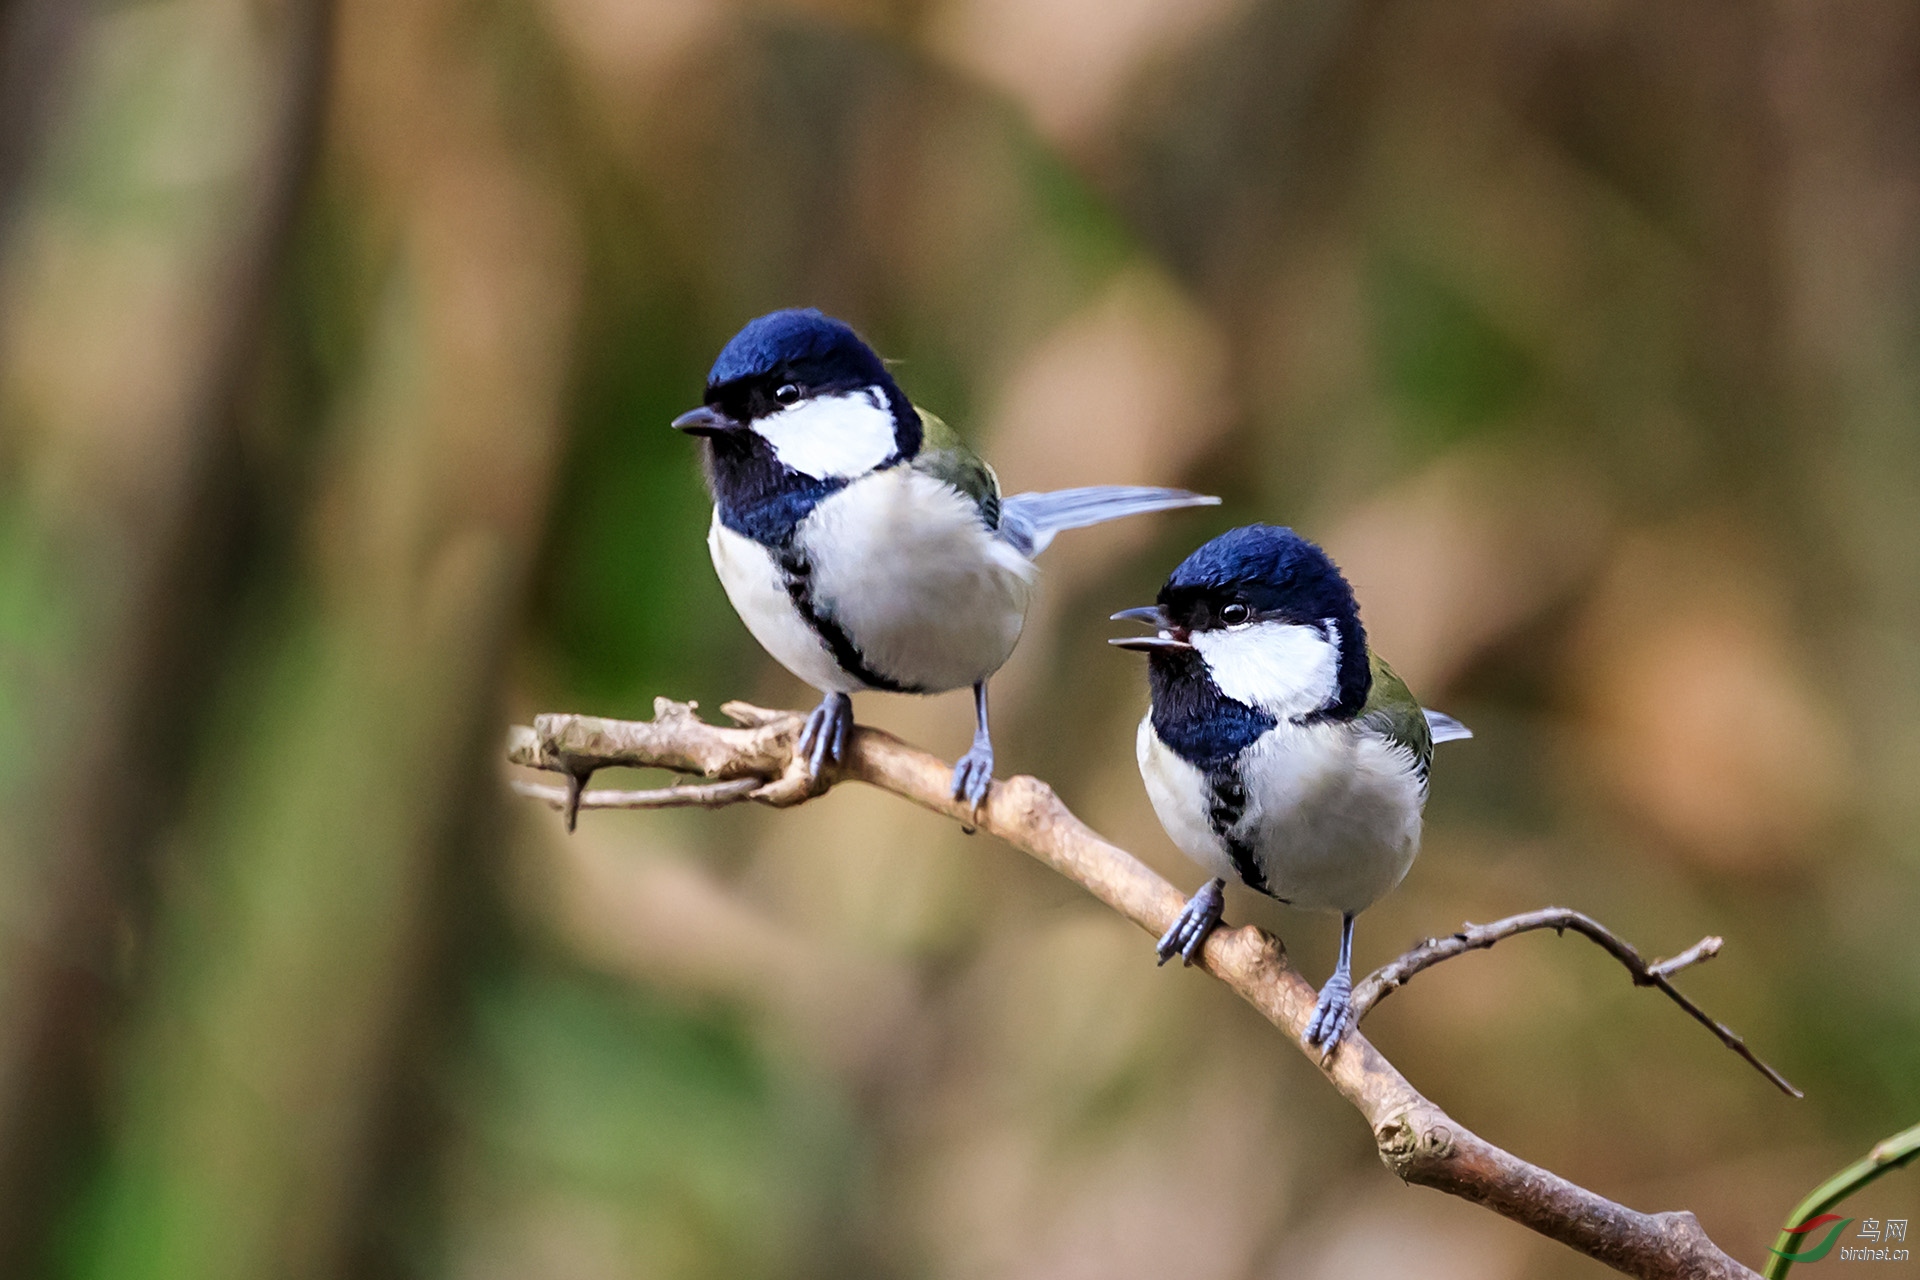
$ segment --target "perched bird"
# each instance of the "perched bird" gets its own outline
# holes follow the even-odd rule
[[[1162,964],[1178,953],[1191,965],[1221,916],[1226,876],[1292,906],[1341,913],[1342,929],[1337,970],[1323,987],[1303,1039],[1329,1054],[1353,1025],[1351,951],[1355,916],[1400,883],[1417,854],[1433,744],[1473,736],[1458,720],[1420,707],[1403,682],[1369,650],[1352,589],[1325,551],[1288,529],[1257,524],[1230,531],[1203,545],[1176,568],[1159,593],[1158,604],[1113,615],[1154,626],[1157,635],[1112,639],[1111,644],[1148,653],[1151,705],[1137,732],[1137,759],[1156,814],[1175,844],[1215,877],[1195,894],[1156,947]]]
[[[974,742],[952,773],[952,794],[979,806],[992,779],[993,751],[988,727],[987,680],[1012,654],[1028,612],[1037,557],[1058,531],[1147,512],[1219,502],[1175,489],[1111,486],[1001,496],[995,474],[940,419],[913,406],[880,359],[850,327],[813,309],[772,312],[749,323],[721,351],[709,375],[702,406],[676,418],[672,426],[705,440],[705,471],[715,507],[708,540],[713,563],[735,609],[760,644],[786,668],[824,694],[798,741],[814,773],[842,755],[853,718],[849,693],[866,690],[929,694],[972,686],[978,719]]]

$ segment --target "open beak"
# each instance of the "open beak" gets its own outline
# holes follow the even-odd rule
[[[1139,622],[1159,628],[1159,634],[1148,636],[1111,638],[1109,644],[1118,648],[1146,652],[1170,652],[1191,651],[1193,647],[1188,641],[1184,629],[1173,627],[1159,606],[1143,606],[1111,614],[1111,620]]]
[[[692,436],[711,437],[728,433],[740,429],[742,424],[711,406],[704,405],[676,417],[671,423],[672,427]]]

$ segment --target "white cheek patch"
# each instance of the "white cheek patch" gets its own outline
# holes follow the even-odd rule
[[[753,429],[769,442],[780,462],[793,470],[818,479],[851,478],[867,474],[896,451],[895,420],[883,397],[873,390],[815,396],[754,422]]]
[[[1233,700],[1263,709],[1284,721],[1319,710],[1335,699],[1339,680],[1339,628],[1327,622],[1325,635],[1316,627],[1267,620],[1236,628],[1194,632],[1189,638],[1207,664],[1213,680],[1222,693]]]

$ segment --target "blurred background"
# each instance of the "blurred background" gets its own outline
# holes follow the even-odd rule
[[[73,1278],[1244,1278],[1597,1276],[1603,1269],[1479,1209],[1393,1180],[1359,1119],[1275,1031],[1204,976],[1153,967],[1149,939],[1013,850],[854,787],[795,812],[587,813],[578,835],[505,789],[504,728],[545,709],[644,716],[654,695],[803,707],[814,698],[756,649],[712,579],[694,451],[668,427],[736,327],[771,307],[814,303],[862,327],[914,397],[968,433],[1011,487],[1174,482],[1225,495],[1226,507],[1066,535],[1047,557],[1043,602],[995,690],[1000,770],[1046,776],[1083,817],[1189,889],[1199,880],[1153,822],[1130,758],[1144,679],[1102,640],[1192,546],[1233,523],[1288,522],[1325,544],[1355,580],[1373,639],[1420,695],[1478,730],[1437,762],[1424,858],[1358,931],[1362,969],[1423,936],[1553,902],[1586,910],[1658,956],[1720,933],[1726,953],[1681,983],[1809,1093],[1793,1103],[1586,943],[1535,935],[1442,967],[1384,1005],[1366,1031],[1421,1089],[1493,1141],[1640,1209],[1688,1208],[1749,1264],[1809,1186],[1920,1111],[1920,9],[1883,0],[113,0],[0,0],[0,1275]],[[968,742],[969,699],[863,698],[857,712],[950,758]],[[1236,896],[1228,915],[1275,929],[1316,982],[1332,967],[1335,923]],[[1920,1181],[1896,1174],[1846,1211],[1920,1219]]]

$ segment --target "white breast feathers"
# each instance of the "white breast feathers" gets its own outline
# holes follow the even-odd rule
[[[1418,854],[1425,789],[1413,752],[1353,722],[1323,722],[1302,726],[1284,721],[1244,752],[1239,765],[1249,804],[1238,830],[1253,849],[1274,895],[1304,908],[1358,912],[1398,885]]]
[[[1228,841],[1252,857],[1272,895],[1306,909],[1359,912],[1391,890],[1404,876],[1418,853],[1424,789],[1412,752],[1351,722],[1322,722],[1304,726],[1283,722],[1251,745],[1222,770],[1238,783],[1245,802],[1237,812],[1222,811],[1210,776],[1170,750],[1153,730],[1150,716],[1139,725],[1138,754],[1141,773],[1157,816],[1176,844],[1208,872],[1234,881],[1240,878]]]
[[[986,529],[973,501],[944,482],[900,465],[862,477],[821,501],[796,529],[793,548],[808,570],[798,586],[817,621],[832,627],[857,651],[862,668],[906,689],[932,693],[967,687],[997,671],[1010,655],[1025,623],[1035,570],[1031,561]],[[714,563],[731,602],[756,639],[782,665],[817,689],[852,692],[873,684],[845,668],[797,606],[782,569],[766,548],[726,528],[716,514],[708,540]]]
[[[815,602],[843,628],[871,668],[908,687],[930,692],[963,688],[992,674],[1008,659],[1024,625],[1035,573],[1033,563],[985,527],[973,500],[943,481],[898,465],[855,481],[820,503],[799,528],[796,540],[813,566],[812,585]]]
[[[732,605],[755,639],[780,664],[809,685],[822,691],[854,692],[865,686],[840,668],[823,639],[807,624],[787,589],[784,577],[768,548],[726,527],[716,511],[710,527],[708,544],[716,572]]]

